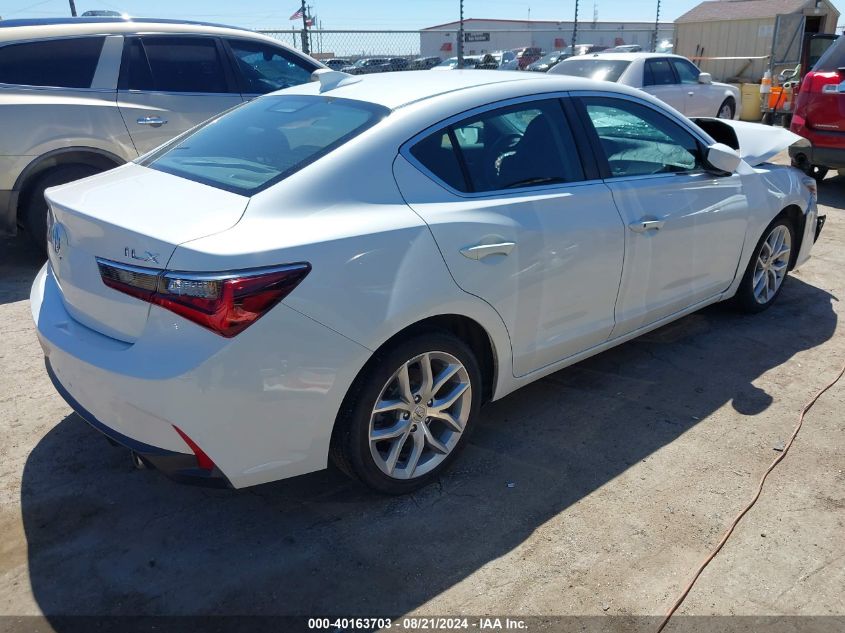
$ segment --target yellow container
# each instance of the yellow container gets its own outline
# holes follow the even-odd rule
[[[741,100],[740,119],[744,121],[759,121],[762,119],[760,85],[753,83],[743,83],[741,89]]]

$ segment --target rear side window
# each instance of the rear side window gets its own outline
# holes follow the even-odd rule
[[[128,89],[133,90],[184,93],[224,93],[229,91],[220,54],[215,40],[211,38],[156,36],[130,41],[127,51],[128,57]]]
[[[96,70],[105,37],[85,37],[51,40],[7,45],[0,48],[0,83],[43,87],[90,88]]]
[[[455,189],[466,192],[488,192],[578,181],[584,178],[578,154],[560,104],[556,99],[548,99],[499,108],[461,121],[431,135],[413,147],[410,152],[426,169]]]
[[[677,83],[676,78],[668,60],[664,59],[658,59],[656,60],[649,60],[645,62],[644,69],[644,77],[643,86],[656,85],[669,85]]]
[[[813,69],[814,71],[825,72],[832,72],[845,67],[845,36],[840,36],[835,43],[830,46],[827,50],[820,58]]]
[[[342,145],[376,123],[389,113],[386,108],[358,101],[319,96],[271,95],[255,99],[217,119],[211,120],[177,143],[171,143],[141,162],[151,168],[246,196],[251,196],[295,172]]]
[[[431,135],[416,144],[410,151],[413,156],[436,176],[454,189],[461,191],[467,191],[467,184],[465,179],[452,142],[452,135],[448,132],[442,131]]]
[[[241,89],[244,94],[261,94],[309,82],[311,74],[318,66],[309,64],[282,49],[266,44],[241,40],[227,40],[233,53],[241,82]]]

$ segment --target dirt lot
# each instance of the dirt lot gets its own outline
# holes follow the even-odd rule
[[[845,289],[845,178],[830,178],[821,186],[821,204],[829,220],[810,262],[789,280],[776,307],[752,318],[718,305],[534,384],[484,409],[482,425],[454,470],[438,484],[407,498],[385,498],[366,493],[332,470],[242,491],[213,491],[172,483],[155,472],[133,470],[126,451],[113,447],[72,413],[47,380],[29,312],[28,292],[40,261],[19,239],[0,244],[0,615],[44,615],[48,619],[0,618],[0,629],[69,631],[66,615],[211,614],[403,615],[408,614],[590,615],[614,630],[652,630],[657,622],[629,616],[662,614],[751,492],[775,453],[772,447],[788,437],[802,404],[845,362],[841,298]],[[794,620],[795,631],[845,628],[845,380],[819,401],[786,461],[772,474],[762,497],[689,596],[681,614],[840,616],[832,620]],[[575,621],[551,621],[548,630],[563,630]],[[689,619],[681,618],[666,630],[680,630]]]

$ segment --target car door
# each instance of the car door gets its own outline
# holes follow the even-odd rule
[[[684,114],[689,117],[698,116],[712,117],[717,115],[723,98],[724,90],[710,84],[703,84],[699,82],[700,70],[689,61],[682,58],[668,58],[677,75],[684,93]]]
[[[643,70],[643,85],[642,89],[668,104],[680,112],[685,113],[686,103],[686,95],[674,71],[672,66],[667,58],[648,58],[644,61]]]
[[[235,73],[242,96],[248,99],[270,92],[309,82],[312,74],[319,66],[281,47],[267,43],[237,38],[228,38],[224,40],[224,45],[230,53],[235,67]]]
[[[615,314],[613,337],[623,335],[718,295],[729,287],[735,276],[746,232],[749,205],[740,175],[719,176],[704,170],[703,145],[684,123],[644,101],[622,96],[585,96],[580,100],[587,130],[593,135],[593,143],[602,150],[602,168],[613,197],[627,227],[625,234],[625,263]]]
[[[243,101],[229,65],[225,60],[220,42],[215,37],[196,35],[146,35],[126,39],[119,83],[118,102],[120,111],[137,151],[142,154],[215,115]]]
[[[580,161],[578,147],[588,152],[586,142],[577,145],[558,98],[535,98],[464,114],[405,144],[395,164],[395,178],[408,204],[427,222],[454,279],[462,289],[485,300],[499,312],[510,333],[515,373],[518,377],[604,342],[612,330],[614,305],[621,275],[625,229],[609,190],[597,177],[595,164]],[[464,161],[462,143],[476,156],[472,162]]]

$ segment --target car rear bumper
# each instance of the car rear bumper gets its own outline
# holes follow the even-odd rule
[[[45,358],[45,365],[47,373],[57,391],[72,409],[86,422],[104,435],[113,443],[127,448],[144,463],[153,467],[172,479],[184,483],[189,483],[212,487],[228,487],[232,485],[218,468],[210,470],[199,468],[195,455],[171,451],[135,440],[112,429],[100,421],[76,400],[59,380],[52,368],[49,358]]]
[[[86,421],[113,440],[135,452],[145,461],[178,480],[240,488],[315,471],[326,467],[332,427],[346,391],[371,352],[282,304],[236,337],[227,340],[153,305],[144,333],[135,343],[125,343],[95,331],[74,320],[64,307],[60,287],[48,263],[37,275],[31,294],[31,309],[51,377],[58,391]],[[196,452],[182,435],[183,432],[214,464],[199,474]]]
[[[790,157],[798,164],[805,159],[809,165],[816,165],[836,169],[845,169],[845,134],[834,132],[820,132],[802,127],[791,131],[798,133],[806,138],[810,145],[796,144],[789,148]]]

